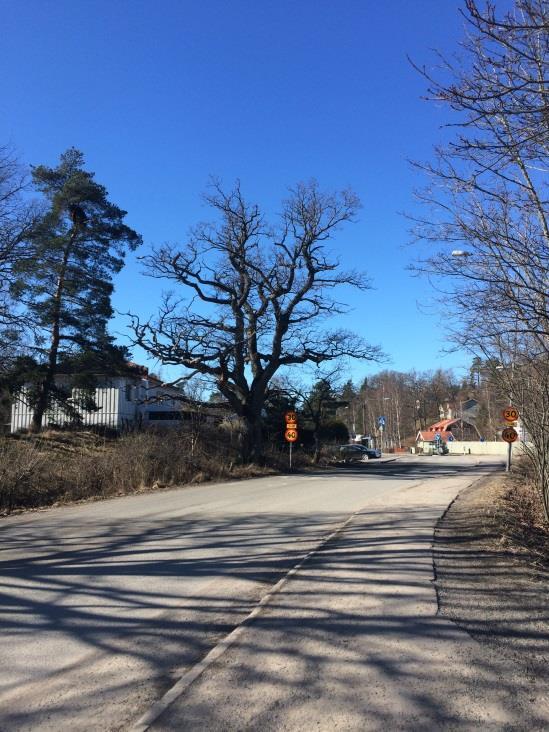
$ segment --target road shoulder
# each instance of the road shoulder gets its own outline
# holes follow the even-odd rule
[[[509,660],[516,670],[540,681],[549,681],[549,565],[541,561],[533,548],[520,544],[509,537],[504,497],[508,488],[502,475],[482,479],[458,495],[436,526],[433,550],[435,573],[440,615],[452,621],[478,641]]]

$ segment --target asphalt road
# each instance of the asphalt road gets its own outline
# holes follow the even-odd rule
[[[500,700],[499,669],[485,667],[470,637],[437,615],[431,549],[434,523],[459,491],[498,464],[494,460],[447,456],[431,458],[406,457],[390,463],[371,463],[329,474],[279,477],[186,488],[14,516],[0,521],[0,730],[128,730],[167,691],[251,612],[261,597],[309,551],[353,513],[358,512],[339,536],[314,555],[271,601],[218,662],[209,668],[153,722],[153,729],[417,729],[425,720],[439,724],[495,724],[516,714]],[[489,704],[479,702],[480,688],[493,694]]]

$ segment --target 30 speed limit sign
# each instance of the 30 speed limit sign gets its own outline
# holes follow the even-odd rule
[[[507,423],[512,423],[517,421],[519,417],[519,412],[515,407],[509,406],[502,411],[502,415],[504,419]]]
[[[298,437],[297,425],[297,415],[295,411],[288,411],[285,415],[286,428],[284,436],[286,441],[290,443],[296,442]]]

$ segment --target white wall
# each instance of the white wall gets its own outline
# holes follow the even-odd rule
[[[508,443],[504,442],[481,441],[458,441],[454,440],[447,443],[450,454],[494,455],[507,456]],[[522,451],[522,443],[517,441],[513,443],[512,454],[518,453]]]

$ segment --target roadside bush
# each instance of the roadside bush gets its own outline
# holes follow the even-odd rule
[[[27,444],[3,438],[0,442],[0,511],[10,512],[17,505],[26,505],[29,498],[36,490],[36,486],[40,484],[40,475],[44,460],[35,444]]]
[[[521,459],[515,466],[511,474],[506,476],[506,489],[500,501],[499,512],[502,534],[506,542],[512,545],[526,548],[535,556],[537,560],[547,565],[549,564],[549,527],[547,523],[542,499],[536,485],[533,466],[527,459]]]
[[[254,465],[236,466],[236,453],[229,440],[217,431],[211,434],[204,431],[199,438],[189,432],[136,432],[114,438],[89,432],[55,432],[50,430],[40,436],[26,435],[7,437],[0,440],[0,512],[8,513],[17,508],[46,506],[61,502],[119,495],[147,489],[225,479],[229,477],[251,477],[271,472],[278,462],[284,463],[284,456],[273,455],[269,461],[273,467],[262,468]]]

